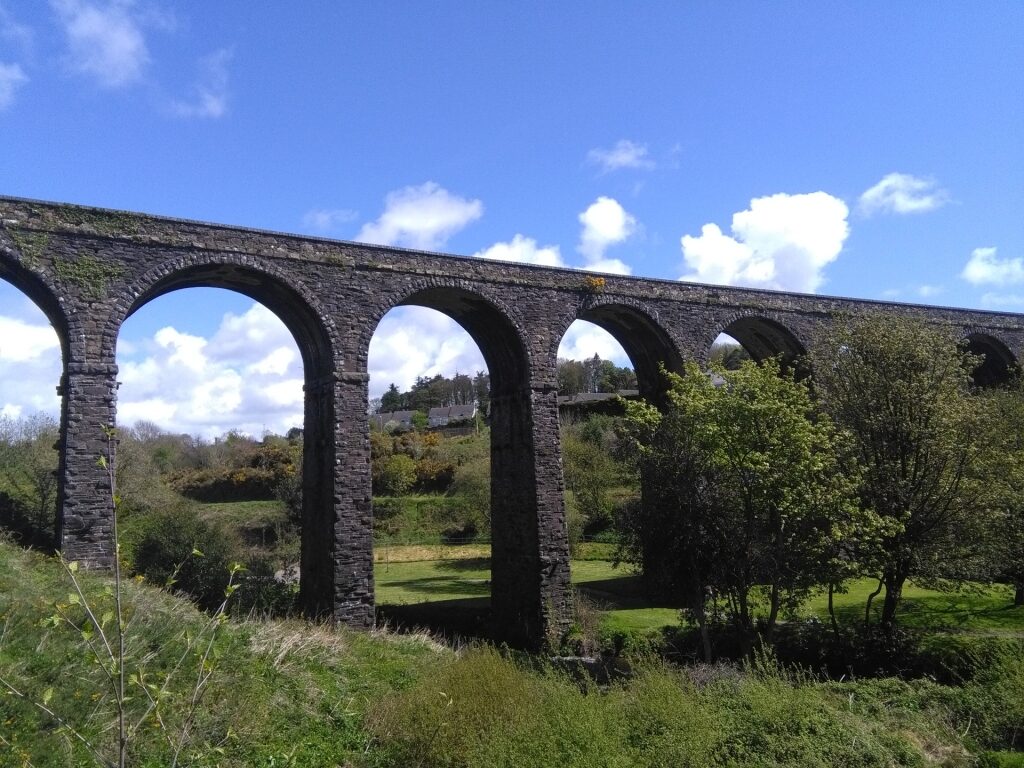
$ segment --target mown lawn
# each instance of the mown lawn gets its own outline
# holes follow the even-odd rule
[[[383,562],[378,550],[375,572],[378,603],[394,605],[488,597],[490,572],[485,546],[431,548],[431,555],[446,559],[400,562],[407,555],[406,548],[394,547],[388,563]],[[938,630],[1024,634],[1024,607],[1012,607],[1012,592],[1005,586],[980,586],[959,593],[944,593],[908,584],[899,618],[906,626]],[[602,627],[612,631],[645,631],[678,624],[680,617],[677,608],[651,605],[644,595],[638,578],[628,566],[615,567],[612,562],[600,560],[574,560],[571,564],[573,582],[603,615]],[[841,622],[861,620],[867,598],[877,585],[874,580],[864,579],[850,583],[847,593],[834,595],[834,603]],[[813,596],[800,613],[828,621],[827,595]]]

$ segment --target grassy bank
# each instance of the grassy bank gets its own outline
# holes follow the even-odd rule
[[[875,681],[854,684],[821,683],[798,673],[782,671],[768,658],[742,670],[731,666],[673,668],[654,663],[636,667],[632,677],[602,689],[550,668],[542,660],[505,656],[483,646],[454,652],[422,636],[354,633],[300,622],[241,622],[224,623],[213,644],[211,685],[200,703],[181,764],[204,766],[717,766],[822,765],[869,766],[972,765],[979,750],[1006,743],[1013,728],[1024,724],[1024,660],[1001,658],[970,687],[953,688],[929,682]],[[45,702],[106,756],[110,756],[113,712],[102,669],[92,662],[82,634],[65,626],[44,626],[56,600],[67,603],[68,583],[55,561],[0,543],[1,622],[0,674],[27,697],[0,696],[0,764],[46,766],[89,765],[87,750],[30,701]],[[185,723],[195,677],[174,668],[187,637],[202,632],[208,618],[180,599],[140,582],[126,587],[129,617],[128,668],[159,684],[171,677],[160,720],[145,718],[131,745],[131,766],[169,766],[172,741]],[[84,574],[83,583],[91,601],[102,606],[109,581],[103,574]],[[146,698],[138,691],[129,708],[136,713]],[[389,574],[415,564],[393,564]],[[470,559],[465,573],[478,572]],[[196,662],[186,654],[184,669]]]

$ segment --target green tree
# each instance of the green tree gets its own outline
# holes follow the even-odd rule
[[[993,410],[989,438],[992,444],[999,447],[994,453],[997,468],[989,476],[998,495],[990,554],[991,572],[995,578],[1009,583],[1014,589],[1014,606],[1024,605],[1024,382],[1018,377],[1007,387],[990,393]]]
[[[854,503],[854,482],[839,471],[837,455],[843,448],[842,439],[827,418],[820,417],[806,385],[781,372],[777,361],[768,361],[760,366],[747,361],[736,371],[718,371],[725,384],[690,364],[682,376],[667,374],[667,404],[663,413],[646,403],[627,402],[622,436],[624,449],[636,462],[643,478],[643,503],[623,519],[624,556],[640,565],[648,584],[671,594],[691,613],[703,632],[706,656],[710,657],[706,612],[708,601],[717,596],[748,649],[753,641],[756,615],[760,608],[769,640],[781,611],[797,606],[813,588],[841,581],[848,573],[843,544],[869,532],[874,521]]]
[[[17,527],[30,543],[51,546],[55,529],[58,488],[58,454],[56,449],[59,438],[59,426],[56,420],[44,413],[38,413],[19,419],[0,417],[0,493],[11,508],[8,513],[12,526]]]
[[[388,413],[403,409],[403,396],[398,389],[396,385],[392,383],[384,394],[380,397],[380,412]]]
[[[741,345],[731,342],[716,342],[712,344],[709,356],[709,362],[712,367],[717,367],[724,368],[728,370],[735,370],[739,368],[743,361],[751,359],[750,355]]]
[[[612,505],[609,493],[622,479],[623,469],[613,456],[614,428],[615,419],[605,416],[595,415],[580,423],[562,426],[561,442],[565,485],[580,519],[580,534],[606,529],[611,523]]]
[[[948,331],[927,325],[921,320],[879,313],[848,317],[827,337],[820,339],[813,357],[814,383],[826,408],[837,424],[852,436],[856,464],[862,471],[859,494],[863,505],[884,520],[878,560],[874,567],[885,593],[880,621],[883,626],[892,626],[907,579],[932,580],[936,585],[961,583],[975,574],[987,544],[993,506],[992,487],[986,478],[992,465],[992,449],[985,424],[990,416],[986,400],[972,395],[971,373],[979,361]]]

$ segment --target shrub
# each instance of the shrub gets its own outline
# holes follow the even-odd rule
[[[155,585],[165,585],[180,565],[180,569],[172,587],[185,593],[206,610],[214,610],[221,604],[228,581],[230,562],[228,543],[223,534],[202,521],[194,510],[180,510],[172,512],[158,512],[137,516],[125,521],[123,534],[125,555],[132,571]],[[203,555],[194,555],[192,550],[199,550]]]
[[[373,493],[391,496],[403,495],[411,488],[416,479],[415,470],[415,461],[406,454],[395,454],[374,465],[372,475]]]
[[[841,766],[871,768],[924,765],[923,751],[903,735],[910,728],[924,732],[934,748],[953,754],[957,744],[948,730],[924,727],[907,699],[908,710],[857,712],[846,698],[806,678],[781,672],[770,658],[742,671],[730,666],[703,667],[695,675],[660,665],[640,666],[631,678],[601,691],[585,680],[573,681],[560,672],[527,670],[489,648],[472,649],[461,658],[431,669],[411,687],[375,705],[368,719],[392,764],[430,766],[672,766]]]
[[[557,674],[540,675],[526,671],[489,648],[476,648],[461,658],[434,668],[410,689],[380,702],[369,716],[370,728],[378,734],[395,765],[448,766],[626,766],[631,765],[616,744],[621,740],[612,711],[596,696],[590,701],[569,678]]]
[[[447,491],[455,476],[456,468],[453,463],[432,457],[425,457],[415,462],[415,487],[417,491],[422,493],[443,492]]]
[[[235,468],[225,467],[208,469],[188,470],[170,475],[168,481],[172,488],[186,497],[199,501],[210,503],[233,501],[266,500],[274,499],[280,475],[269,469],[254,467],[241,467]]]
[[[297,597],[297,584],[289,584],[276,578],[276,564],[270,557],[256,556],[247,561],[244,569],[236,578],[237,589],[233,595],[230,605],[231,613],[236,616],[281,617],[290,615],[295,610]]]
[[[1018,642],[1011,645],[1005,645],[995,651],[992,658],[977,671],[973,680],[964,687],[960,715],[960,719],[975,723],[974,738],[982,747],[1019,749],[1024,746],[1024,643]]]

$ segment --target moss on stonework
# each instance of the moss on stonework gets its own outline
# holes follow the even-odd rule
[[[28,269],[37,269],[40,263],[40,257],[49,243],[49,233],[17,228],[10,228],[8,233],[21,253],[22,257],[22,262]]]
[[[124,270],[121,265],[102,261],[96,257],[88,254],[83,254],[72,260],[59,260],[54,263],[54,271],[61,280],[82,290],[87,299],[99,300],[106,297],[110,281],[122,275]]]
[[[130,214],[114,212],[73,208],[62,212],[61,219],[66,226],[100,236],[132,238],[139,234],[139,222],[137,217]]]

